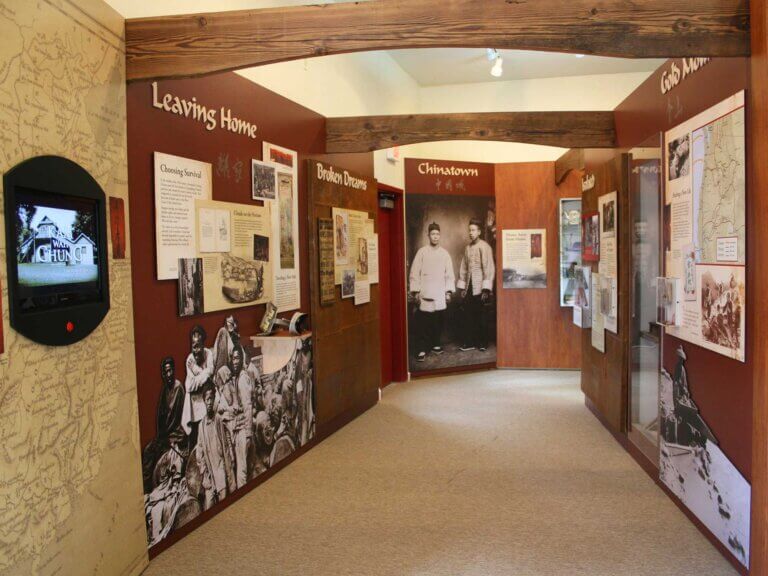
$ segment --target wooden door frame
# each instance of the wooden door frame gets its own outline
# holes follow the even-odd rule
[[[392,344],[392,357],[393,361],[392,374],[392,382],[402,382],[408,380],[408,344],[407,321],[406,268],[405,222],[404,203],[404,190],[379,182],[378,187],[379,192],[391,193],[396,197],[392,220],[396,225],[391,235],[391,254],[400,254],[402,266],[393,269],[391,264],[397,264],[393,258],[390,263],[390,272],[393,309],[391,314],[393,339]],[[394,338],[394,334],[401,334],[399,340]]]

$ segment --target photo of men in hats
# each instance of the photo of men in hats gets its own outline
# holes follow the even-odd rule
[[[495,235],[494,198],[485,196],[422,194],[407,194],[406,202],[407,274],[409,366],[410,372],[426,372],[456,367],[490,364],[496,362]]]
[[[419,249],[412,263],[409,279],[411,300],[418,303],[417,326],[415,333],[417,345],[417,361],[424,362],[428,351],[438,355],[443,353],[441,342],[444,313],[455,289],[455,277],[451,255],[440,244],[441,229],[438,223],[432,222],[428,227],[428,244]]]

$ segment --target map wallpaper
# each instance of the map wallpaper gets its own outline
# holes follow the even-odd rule
[[[111,310],[103,323],[91,336],[73,346],[54,348],[37,345],[10,330],[8,320],[4,219],[0,219],[0,274],[5,350],[0,359],[0,575],[91,574],[127,575],[140,573],[147,563],[139,449],[129,249],[125,259],[109,259]],[[99,0],[0,0],[0,170],[4,172],[29,157],[49,154],[69,157],[90,172],[108,195],[128,201],[126,141],[123,19]]]

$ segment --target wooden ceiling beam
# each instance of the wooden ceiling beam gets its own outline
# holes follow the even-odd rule
[[[128,81],[196,76],[297,59],[359,51],[411,48],[462,47],[533,50],[638,58],[749,56],[749,0],[690,0],[675,3],[668,0],[374,0],[359,2],[131,19],[126,22],[127,76]]]
[[[568,148],[613,148],[616,141],[615,125],[613,112],[602,111],[598,112],[520,112],[404,115],[327,118],[326,126],[326,153],[347,153],[366,152],[398,146],[432,141],[465,140],[497,141],[544,145]]]

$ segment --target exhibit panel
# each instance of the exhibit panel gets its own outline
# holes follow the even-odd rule
[[[749,512],[752,435],[752,363],[749,319],[755,317],[749,306],[754,298],[746,289],[755,273],[748,265],[753,232],[748,226],[751,201],[746,185],[746,113],[743,89],[747,88],[748,61],[744,59],[708,59],[705,65],[693,69],[685,60],[669,60],[616,109],[617,132],[620,146],[645,146],[645,140],[655,133],[664,135],[659,168],[662,184],[658,199],[662,217],[658,309],[653,316],[649,310],[637,310],[644,318],[657,316],[661,336],[659,390],[660,480],[704,533],[742,571],[750,562]],[[688,70],[675,85],[664,91],[662,81],[676,70]],[[633,298],[636,305],[639,292],[637,287]]]
[[[378,191],[376,182],[371,176],[324,161],[307,160],[308,182],[310,275],[312,290],[312,318],[317,358],[316,372],[317,390],[317,417],[319,433],[329,432],[373,406],[378,400],[381,372],[379,286],[370,282],[370,258],[362,249],[363,239],[378,231]],[[361,288],[365,293],[362,299],[356,297]],[[339,283],[334,282],[339,270]]]
[[[628,155],[611,151],[587,156],[586,173],[590,179],[594,176],[594,185],[583,192],[583,212],[594,220],[597,230],[593,232],[599,242],[598,261],[590,259],[592,275],[591,328],[582,330],[582,363],[581,386],[590,407],[598,412],[608,427],[616,434],[624,434],[627,430],[629,306],[630,241],[628,175]],[[596,251],[593,246],[592,259]]]
[[[46,298],[37,327],[55,337],[57,346],[42,346],[9,327],[9,301],[3,300],[0,361],[0,437],[4,454],[0,472],[0,521],[4,527],[0,541],[0,572],[11,575],[66,574],[138,574],[148,565],[140,480],[140,454],[137,416],[131,271],[135,246],[124,225],[128,204],[123,19],[108,7],[89,2],[62,0],[54,3],[20,2],[0,5],[0,61],[7,64],[0,79],[0,125],[3,135],[1,170],[7,178],[21,162],[46,155],[56,156],[54,171],[38,173],[32,189],[16,190],[16,205],[6,213],[4,228],[13,237],[17,250],[0,238],[0,284],[10,299],[27,289],[33,298]],[[77,301],[92,305],[98,300],[103,310],[91,333],[82,332]],[[63,165],[83,178],[50,180]],[[18,272],[16,286],[10,287],[7,269]],[[95,192],[89,200],[84,193],[86,186]]]
[[[271,370],[269,346],[252,342],[251,338],[273,327],[281,311],[310,310],[308,262],[307,187],[306,154],[321,154],[324,118],[235,74],[229,73],[207,78],[130,84],[127,96],[130,203],[130,223],[136,251],[157,256],[134,262],[136,357],[144,491],[145,541],[153,557],[300,455],[320,433],[321,401],[316,393],[315,348],[323,349],[314,336],[306,339],[284,365]],[[331,410],[345,398],[326,398],[326,410]],[[371,163],[370,155],[348,161],[352,165]]]
[[[440,161],[408,158],[405,162],[406,261],[408,268],[408,316],[409,372],[420,375],[459,368],[495,366],[497,357],[496,324],[498,294],[497,275],[497,230],[494,166],[490,164]]]

